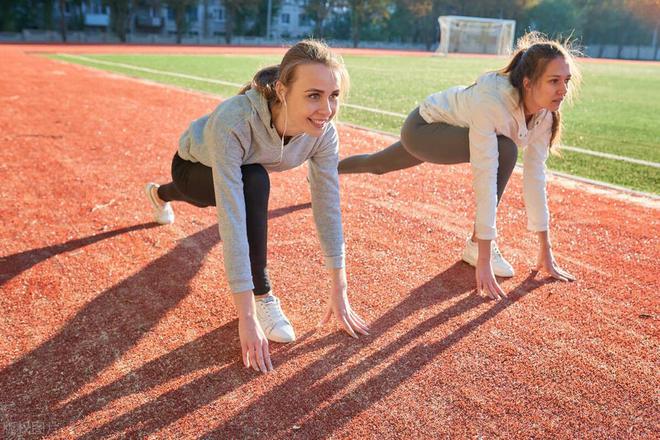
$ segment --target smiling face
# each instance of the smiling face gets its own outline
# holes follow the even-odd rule
[[[307,63],[296,66],[294,79],[288,87],[279,82],[275,86],[281,101],[287,103],[279,105],[272,109],[276,128],[280,135],[293,136],[304,133],[314,137],[319,137],[323,132],[326,125],[335,115],[339,106],[339,101],[341,78],[340,73],[320,63]]]
[[[553,59],[547,63],[544,73],[543,73],[534,84],[526,77],[523,81],[526,93],[524,99],[525,113],[529,115],[533,114],[543,109],[553,112],[559,110],[560,106],[568,91],[568,86],[571,79],[571,71],[570,66],[562,56]]]

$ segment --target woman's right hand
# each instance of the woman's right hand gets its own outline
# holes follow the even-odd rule
[[[259,371],[266,373],[273,370],[269,352],[268,341],[256,317],[254,296],[252,291],[246,291],[232,294],[232,298],[236,307],[239,319],[239,336],[241,344],[242,356],[243,363],[246,368],[252,367],[255,371]]]
[[[489,260],[483,261],[478,259],[475,272],[476,276],[477,290],[478,294],[484,291],[493,299],[497,300],[507,298],[503,290],[502,290],[494,276],[491,264]]]
[[[257,320],[254,316],[239,317],[239,336],[241,344],[242,356],[243,363],[246,368],[252,367],[255,371],[259,371],[266,373],[273,370],[269,352],[269,346],[268,341],[262,329]]]
[[[478,239],[478,255],[475,272],[477,288],[477,292],[481,294],[484,290],[491,298],[497,300],[506,298],[506,295],[497,282],[492,269],[491,261],[491,240]]]

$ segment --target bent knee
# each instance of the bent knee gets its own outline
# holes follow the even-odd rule
[[[269,177],[268,173],[262,165],[258,164],[251,164],[247,165],[241,166],[242,180],[245,188],[250,188],[269,189],[270,184]]]

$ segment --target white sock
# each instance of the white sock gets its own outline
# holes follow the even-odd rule
[[[273,297],[274,296],[271,290],[265,294],[259,295],[255,295],[255,301],[262,301],[267,298],[269,297]]]

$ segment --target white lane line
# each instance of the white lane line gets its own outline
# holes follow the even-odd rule
[[[632,158],[615,155],[613,154],[595,151],[572,146],[562,146],[560,150],[565,150],[593,156],[599,157],[631,163],[647,166],[655,168],[660,168],[660,163],[656,162],[647,161],[639,159]]]
[[[408,116],[400,113],[392,112],[391,112],[383,110],[362,106],[354,104],[342,103],[342,106],[345,107],[353,108],[374,113],[398,117],[405,119]]]
[[[137,66],[129,64],[99,60],[79,55],[65,54],[56,54],[62,57],[76,59],[93,63],[118,67],[121,67],[133,70],[156,74],[161,75],[194,80],[216,84],[238,87],[242,87],[244,84],[237,83],[213,79],[184,74],[176,72],[171,72]]]
[[[237,83],[202,77],[175,72],[171,72],[137,66],[129,64],[99,60],[79,55],[63,54],[58,54],[59,56],[71,58],[99,64],[125,68],[150,73],[187,79],[215,84],[224,85],[241,88],[244,84]],[[660,163],[610,154],[571,146],[562,146],[563,150],[624,162],[655,168],[660,168]],[[343,103],[342,106],[373,113],[397,117],[404,119],[408,116],[401,113],[387,111],[354,104]]]

